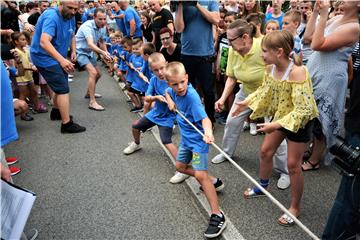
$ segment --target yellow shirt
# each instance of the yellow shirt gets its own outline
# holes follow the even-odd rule
[[[251,119],[255,119],[268,116],[274,116],[273,122],[279,123],[283,128],[296,133],[300,128],[304,128],[307,123],[318,116],[318,109],[313,94],[312,83],[308,71],[304,65],[306,73],[306,78],[304,81],[278,80],[274,79],[270,73],[265,73],[263,84],[253,93],[246,98],[249,108],[253,110],[253,112],[250,116]]]
[[[262,83],[263,77],[265,70],[265,64],[261,56],[261,39],[253,38],[253,44],[249,52],[243,57],[231,48],[229,50],[228,61],[227,65],[226,74],[228,76],[236,79],[238,83],[242,83],[245,94],[249,94],[255,91]]]
[[[30,60],[30,56],[29,51],[27,48],[25,51],[18,50],[20,49],[15,48],[15,49],[18,53],[21,61],[24,68],[31,68]],[[24,76],[18,77],[16,77],[16,81],[20,83],[21,82],[29,82],[33,80],[32,71],[28,70],[26,70]]]

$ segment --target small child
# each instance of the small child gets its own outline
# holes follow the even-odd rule
[[[173,126],[175,118],[175,114],[168,109],[165,98],[165,91],[168,87],[164,75],[167,62],[161,53],[154,53],[149,58],[150,65],[155,75],[151,78],[149,86],[146,92],[145,101],[151,104],[153,101],[155,104],[154,108],[140,119],[134,122],[132,126],[132,131],[134,140],[128,147],[123,150],[124,154],[128,155],[140,149],[141,149],[140,142],[140,136],[141,132],[144,132],[156,125],[158,126],[161,140],[164,145],[169,151],[174,158],[176,158],[177,152],[177,148],[171,141]],[[176,172],[174,176],[170,180],[171,183],[180,183],[190,176]]]
[[[195,177],[201,186],[200,190],[204,191],[206,197],[211,209],[211,215],[208,227],[204,234],[206,238],[213,238],[219,236],[226,227],[226,222],[224,214],[220,210],[216,193],[225,187],[221,180],[208,174],[208,152],[209,148],[208,144],[212,143],[214,139],[212,128],[212,124],[205,111],[198,94],[191,84],[188,85],[188,76],[182,63],[178,62],[172,62],[167,65],[165,75],[168,85],[171,89],[167,88],[166,100],[171,111],[178,110],[201,131],[204,133],[204,138],[184,120],[181,116],[177,115],[177,121],[180,128],[181,139],[178,153],[176,161],[176,169],[180,172]]]
[[[134,39],[132,45],[132,53],[130,57],[128,62],[129,64],[129,68],[127,76],[127,82],[131,82],[131,86],[128,91],[128,94],[132,101],[134,106],[130,111],[135,113],[143,110],[143,105],[145,93],[149,84],[145,80],[140,77],[138,72],[142,69],[144,63],[143,59],[141,55],[141,51],[142,39]]]
[[[294,48],[293,50],[296,55],[302,60],[301,54],[302,55],[301,51],[302,49],[302,45],[301,40],[297,33],[297,30],[300,25],[301,21],[301,12],[296,10],[292,10],[285,13],[283,19],[283,30],[287,30],[288,31],[293,35],[294,39]]]
[[[275,20],[269,20],[265,25],[265,35],[266,35],[271,32],[278,30],[279,30],[280,27],[278,22]]]
[[[28,96],[34,105],[34,110],[38,113],[45,113],[48,111],[44,105],[39,102],[37,91],[35,87],[33,79],[32,72],[37,70],[35,66],[31,64],[29,51],[26,48],[28,44],[26,37],[23,33],[18,32],[14,32],[11,36],[12,42],[15,46],[15,50],[19,55],[20,60],[24,68],[25,72],[24,76],[16,77],[16,81],[19,89],[19,99],[25,101]],[[21,119],[26,120],[31,116],[28,115],[21,115]]]
[[[142,58],[143,58],[143,65],[141,70],[139,73],[139,77],[143,79],[150,79],[153,77],[153,73],[149,65],[149,61],[148,60],[150,55],[157,51],[154,44],[150,42],[146,42],[144,43],[143,43],[140,50]],[[145,114],[150,110],[151,106],[152,105],[148,103],[150,102],[145,101],[144,104],[144,114]]]
[[[291,202],[289,210],[297,218],[300,214],[300,203],[303,191],[304,184],[304,180],[301,168],[302,158],[305,151],[307,142],[311,139],[312,120],[318,116],[318,112],[312,89],[312,83],[307,70],[297,59],[291,60],[290,56],[294,46],[293,36],[290,32],[282,30],[270,33],[263,38],[262,45],[264,62],[269,65],[266,72],[262,86],[260,87],[243,101],[238,103],[237,108],[231,114],[236,116],[247,107],[253,110],[250,118],[256,118],[268,116],[275,116],[271,123],[258,124],[258,131],[265,132],[266,136],[261,147],[260,162],[260,185],[265,188],[268,186],[273,164],[272,158],[276,150],[282,141],[286,138],[288,143],[288,164],[291,186]],[[265,196],[257,186],[244,191],[244,198],[250,198]],[[285,213],[278,220],[278,224],[285,226],[294,226],[294,220]]]
[[[256,30],[255,38],[261,38],[263,37],[263,33],[264,25],[263,26],[265,15],[261,12],[257,13],[252,13],[247,16],[246,19],[247,22],[252,23],[256,26],[257,32]]]
[[[220,34],[215,44],[215,48],[217,52],[217,57],[215,63],[216,88],[217,96],[221,96],[225,86],[226,78],[225,72],[226,72],[227,63],[229,48],[229,42],[227,38],[226,30],[229,25],[236,20],[236,13],[232,12],[227,12],[224,17],[224,33]],[[224,111],[220,113],[220,114],[217,118],[217,122],[220,124],[225,125],[226,121],[227,115],[233,103],[235,94],[231,93],[228,98],[226,102],[226,107]]]

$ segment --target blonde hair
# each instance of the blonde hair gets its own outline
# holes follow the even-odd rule
[[[298,22],[299,25],[301,22],[301,12],[297,10],[289,10],[291,11],[287,11],[284,15],[284,17],[288,17],[286,16],[290,17],[293,22]]]
[[[166,68],[165,74],[165,78],[168,79],[170,77],[175,76],[179,76],[187,74],[184,66],[181,62],[174,61],[174,62],[169,63]]]
[[[294,46],[294,42],[293,35],[289,32],[285,30],[281,30],[283,31],[274,31],[264,36],[262,40],[261,45],[263,48],[268,49],[276,50],[280,48],[283,49],[285,55],[288,57],[292,58],[295,64],[299,66],[303,64],[300,60],[299,56],[296,55],[293,51]]]
[[[166,60],[164,56],[163,55],[163,54],[156,52],[153,53],[149,56],[148,61],[151,67],[152,63],[153,64],[161,62],[166,62]]]

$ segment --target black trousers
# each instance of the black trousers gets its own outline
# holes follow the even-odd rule
[[[215,96],[214,83],[212,75],[212,58],[210,57],[191,56],[187,55],[181,55],[181,61],[184,65],[187,73],[189,77],[189,81],[195,89],[199,85],[203,91],[205,110],[210,120],[214,123],[215,121],[214,113],[215,113],[214,107],[215,101]]]

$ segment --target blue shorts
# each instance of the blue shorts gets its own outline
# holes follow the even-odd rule
[[[177,157],[177,161],[178,161],[185,164],[190,164],[191,162],[192,168],[196,171],[207,171],[208,169],[208,153],[196,153],[186,149],[180,146],[178,152]]]
[[[80,67],[82,67],[90,63],[95,67],[97,66],[97,60],[95,56],[95,54],[93,54],[90,56],[83,54],[78,54],[77,57],[77,62],[79,63]]]
[[[68,74],[64,71],[60,65],[61,64],[56,64],[58,65],[55,65],[44,68],[37,66],[36,66],[40,73],[46,81],[47,83],[53,91],[57,94],[66,94],[70,92],[68,81]]]

